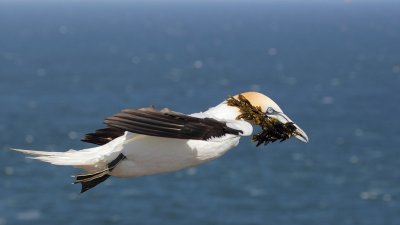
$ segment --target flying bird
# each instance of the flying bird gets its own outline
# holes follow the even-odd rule
[[[265,95],[257,92],[245,92],[227,99],[203,112],[195,113],[188,115],[165,109],[159,111],[152,107],[137,109],[126,109],[110,117],[106,118],[104,122],[106,127],[85,135],[82,140],[99,146],[80,150],[71,150],[64,152],[52,152],[18,149],[14,150],[28,154],[31,158],[57,165],[71,166],[85,170],[85,174],[75,175],[75,183],[81,184],[81,193],[94,187],[112,176],[122,178],[143,176],[174,171],[204,163],[217,158],[236,146],[242,136],[252,136],[254,126],[260,125],[262,131],[259,135],[253,135],[253,141],[258,141],[257,145],[295,137],[307,144],[308,138],[305,132],[290,119],[275,102]]]

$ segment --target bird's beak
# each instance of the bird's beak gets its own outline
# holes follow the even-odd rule
[[[301,141],[305,143],[308,143],[309,141],[307,134],[296,124],[294,122],[294,127],[295,125],[296,129],[292,135]],[[271,116],[277,119],[281,122],[283,123],[292,122],[292,120],[283,113],[276,113],[275,115]]]
[[[295,137],[301,141],[305,143],[308,143],[309,141],[307,134],[297,125],[295,124],[293,125],[297,128],[296,129],[294,132],[294,137]]]

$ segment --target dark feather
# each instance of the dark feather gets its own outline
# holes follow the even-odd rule
[[[108,179],[110,177],[109,173],[121,162],[127,158],[121,152],[114,160],[109,163],[108,164],[106,169],[90,174],[83,174],[77,175],[74,184],[76,184],[80,183],[81,185],[81,193],[82,193],[94,187]]]
[[[118,128],[108,127],[107,128],[99,129],[94,132],[96,133],[92,133],[86,134],[82,141],[99,145],[103,145],[116,138],[123,135],[124,134],[124,130]]]
[[[220,137],[226,134],[232,134],[237,135],[243,131],[230,128],[223,122],[210,118],[199,118],[193,117],[165,109],[161,111],[157,111],[153,108],[147,108],[145,109],[126,109],[110,117],[106,118],[104,122],[108,127],[86,135],[83,141],[101,145],[106,143],[122,135],[126,131],[139,134],[162,137],[184,139],[207,140],[213,137]]]

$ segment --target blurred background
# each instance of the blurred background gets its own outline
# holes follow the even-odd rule
[[[395,1],[204,1],[65,1],[0,1],[0,224],[217,224],[349,224],[400,224],[400,159],[399,154],[400,132],[398,115],[400,111],[400,3]],[[10,147],[60,151],[85,148],[93,146],[79,141],[83,135],[103,126],[101,120],[125,108],[137,108],[152,105],[171,108],[184,113],[203,111],[231,95],[250,90],[263,92],[278,102],[285,112],[308,133],[311,142],[306,145],[294,139],[257,148],[248,138],[243,138],[239,146],[218,160],[196,167],[172,173],[134,179],[112,179],[80,196],[78,185],[71,185],[71,175],[80,172],[72,168],[58,167],[27,159],[23,155],[10,151]]]

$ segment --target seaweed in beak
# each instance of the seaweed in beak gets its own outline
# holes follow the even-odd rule
[[[268,115],[266,115],[270,118],[277,120],[279,122],[273,122],[273,127],[280,130],[282,132],[283,138],[284,138],[288,139],[286,135],[289,135],[289,138],[293,136],[303,142],[308,143],[309,140],[307,135],[297,124],[293,123],[291,119],[281,112],[273,112],[272,114]],[[283,126],[283,128],[280,127]]]
[[[293,136],[306,143],[308,142],[308,137],[304,131],[290,120],[286,115],[281,112],[276,112],[274,111],[270,113],[263,112],[260,106],[253,106],[243,95],[239,95],[237,100],[233,97],[231,97],[227,100],[227,104],[231,106],[235,106],[239,108],[241,113],[236,119],[243,119],[261,127],[261,131],[251,137],[253,141],[257,142],[257,146],[263,144],[265,145],[269,143],[274,142],[278,140],[281,142],[286,140]]]

